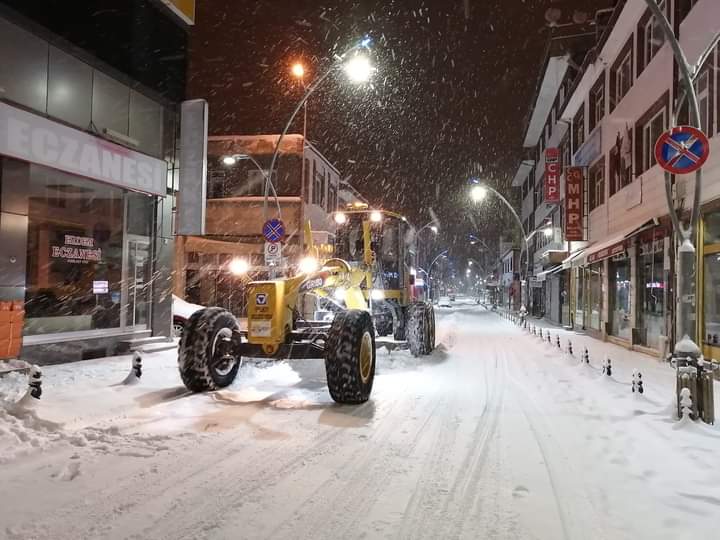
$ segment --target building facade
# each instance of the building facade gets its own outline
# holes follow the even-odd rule
[[[577,70],[565,68],[550,74],[551,60],[546,65],[545,76],[556,82],[547,89],[553,96],[549,105],[534,103],[529,131],[535,130],[537,141],[528,147],[534,152],[519,168],[514,181],[523,191],[523,216],[530,226],[548,218],[555,231],[548,245],[535,245],[535,260],[549,261],[546,268],[536,268],[531,281],[558,280],[544,299],[551,306],[560,297],[550,319],[632,348],[663,356],[675,340],[675,297],[673,289],[677,242],[672,232],[664,187],[664,172],[655,161],[654,146],[660,134],[667,130],[681,91],[670,46],[644,0],[619,1]],[[720,284],[718,265],[720,218],[716,212],[720,204],[720,157],[713,152],[718,146],[718,51],[716,47],[700,69],[695,83],[700,103],[702,128],[711,140],[710,158],[706,164],[702,198],[702,221],[698,237],[697,307],[698,339],[708,357],[720,358],[717,291]],[[667,0],[661,4],[691,63],[696,61],[720,29],[720,3],[710,0]],[[582,241],[568,241],[567,183],[569,167],[579,167],[582,180]],[[681,213],[692,205],[694,176],[672,176],[673,204]],[[549,171],[547,157],[556,152],[560,156],[559,200],[551,205],[543,203]],[[680,124],[688,112],[679,111]]]
[[[0,201],[0,246],[0,301],[22,302],[24,309],[21,358],[40,363],[67,361],[115,354],[129,339],[170,335],[172,315],[170,288],[173,238],[172,219],[174,176],[177,170],[175,101],[58,35],[41,21],[30,18],[37,3],[27,2],[27,14],[2,7],[0,11]],[[134,13],[144,22],[159,20],[184,36],[184,29],[162,8],[143,3]]]
[[[244,314],[244,284],[247,276],[234,276],[229,263],[238,258],[246,261],[253,279],[262,279],[274,271],[291,272],[306,251],[305,224],[310,222],[313,244],[329,253],[334,239],[335,223],[330,214],[335,211],[341,198],[357,199],[350,185],[341,185],[339,171],[310,143],[304,141],[302,136],[290,134],[283,137],[273,177],[277,200],[271,192],[266,202],[264,195],[266,179],[278,139],[278,135],[236,136],[210,136],[208,143],[208,165],[206,227],[204,236],[180,236],[176,245],[176,266],[184,270],[176,275],[175,294],[197,304],[222,306],[239,315]],[[265,219],[279,217],[285,226],[286,236],[282,243],[282,258],[276,262],[267,261],[262,230]]]

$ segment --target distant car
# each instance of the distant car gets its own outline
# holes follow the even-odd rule
[[[191,315],[197,311],[204,309],[204,306],[190,303],[174,295],[173,296],[173,303],[172,307],[173,311],[173,337],[181,338],[187,322]]]
[[[452,302],[456,301],[456,297],[453,293],[449,298],[451,302]]]
[[[441,296],[438,302],[438,306],[443,307],[452,307],[452,297],[448,296]]]

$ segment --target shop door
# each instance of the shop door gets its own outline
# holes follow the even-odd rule
[[[151,270],[150,241],[146,238],[130,236],[127,242],[127,297],[126,326],[148,326],[150,320]]]

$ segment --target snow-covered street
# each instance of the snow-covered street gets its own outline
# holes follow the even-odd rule
[[[437,349],[430,358],[414,359],[405,352],[380,352],[372,401],[360,406],[337,406],[328,397],[322,361],[296,361],[263,366],[244,365],[235,384],[225,391],[191,396],[180,383],[173,350],[145,356],[141,382],[131,386],[119,385],[131,367],[129,356],[44,368],[44,396],[33,414],[11,414],[9,402],[23,393],[24,378],[15,375],[0,380],[0,482],[0,538],[15,539],[163,538],[172,539],[331,538],[688,539],[716,537],[720,522],[720,429],[698,424],[681,424],[670,419],[674,371],[651,358],[587,339],[595,367],[606,353],[613,358],[613,377],[606,377],[481,307],[463,303],[439,312]],[[629,384],[633,368],[642,368],[646,389],[645,395],[632,394]]]

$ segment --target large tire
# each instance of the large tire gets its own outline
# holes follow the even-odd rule
[[[427,318],[425,313],[424,304],[416,303],[407,307],[407,317],[406,332],[409,349],[412,355],[416,357],[427,354]]]
[[[333,400],[339,403],[348,404],[364,403],[369,399],[374,381],[376,358],[374,330],[371,314],[362,310],[348,310],[337,314],[330,328],[325,345],[325,361],[328,389]]]
[[[408,308],[403,308],[398,306],[395,310],[395,316],[393,320],[393,336],[394,340],[399,341],[404,341],[406,338],[406,328],[407,324]]]
[[[229,385],[234,381],[242,360],[233,350],[233,334],[239,331],[238,321],[231,313],[221,308],[213,307],[195,312],[187,322],[180,342],[178,360],[179,371],[184,384],[191,392],[200,392],[220,389]]]
[[[425,354],[429,354],[434,350],[436,346],[435,325],[435,316],[433,304],[427,303],[425,305],[426,310],[427,330],[427,348],[426,346],[427,353]]]

